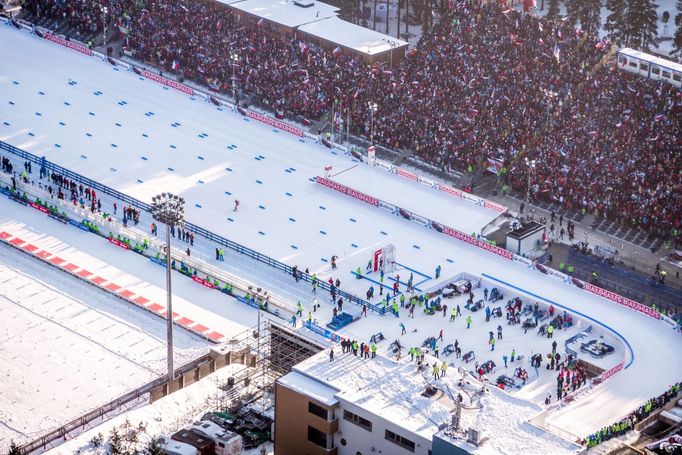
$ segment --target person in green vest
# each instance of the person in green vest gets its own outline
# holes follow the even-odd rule
[[[403,307],[405,306],[405,301],[406,299],[405,294],[401,294],[400,301],[400,306]]]
[[[472,320],[471,315],[468,315],[466,319],[467,327],[467,329],[469,329],[472,322]]]
[[[564,262],[560,262],[559,267],[560,272],[564,272],[565,270],[565,264]]]
[[[371,348],[371,357],[374,358],[376,357],[377,345],[374,343],[372,343]]]
[[[574,267],[572,265],[568,265],[567,270],[568,274],[571,275],[574,273]]]

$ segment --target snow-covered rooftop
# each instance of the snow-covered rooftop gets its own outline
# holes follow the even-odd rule
[[[295,372],[291,372],[278,380],[279,384],[297,392],[305,395],[327,406],[332,406],[338,403],[338,399],[334,398],[337,390],[326,385],[306,375]]]
[[[317,1],[259,0],[244,0],[244,1],[231,4],[231,7],[288,27],[295,27],[315,21],[317,21],[337,15],[339,8],[334,6]]]
[[[343,20],[335,16],[327,19],[306,24],[299,27],[300,30],[310,35],[329,41],[333,42],[350,49],[369,55],[373,55],[408,45],[407,42],[360,26]]]
[[[396,362],[379,355],[375,358],[363,360],[355,355],[337,353],[333,362],[329,361],[328,352],[324,351],[294,366],[293,372],[283,378],[287,383],[292,376],[297,382],[302,377],[313,378],[320,383],[340,391],[335,395],[338,399],[351,403],[425,438],[430,439],[451,421],[451,416],[455,408],[454,398],[460,392],[463,397],[461,428],[476,428],[489,440],[479,448],[468,447],[476,453],[502,453],[505,449],[512,453],[575,453],[579,447],[526,422],[543,410],[540,406],[528,401],[513,397],[494,387],[485,387],[467,375],[462,382],[462,375],[454,368],[450,368],[444,378],[434,381],[430,378],[430,367],[423,373],[418,373],[416,364],[406,359]],[[421,395],[429,385],[437,388],[437,393],[431,397]]]

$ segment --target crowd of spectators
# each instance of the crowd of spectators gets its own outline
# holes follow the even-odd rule
[[[136,12],[141,10],[144,4],[144,0],[29,0],[22,0],[22,8],[27,10],[34,18],[41,18],[45,17],[60,21],[85,36],[103,32],[105,18],[111,32],[117,34],[131,26]]]
[[[662,408],[672,400],[676,398],[681,387],[682,383],[678,383],[670,387],[664,394],[649,400],[627,416],[620,420],[586,437],[581,443],[589,448],[594,447],[612,438],[620,436],[629,431],[635,429],[635,424],[641,421],[647,417],[653,412]]]
[[[452,169],[471,170],[496,158],[500,188],[526,192],[530,180],[530,198],[553,201],[570,209],[607,217],[645,229],[679,246],[682,215],[682,93],[672,85],[654,82],[617,70],[608,57],[613,58],[611,45],[575,30],[568,21],[551,21],[511,9],[492,1],[458,0],[432,27],[426,27],[419,43],[395,69],[382,64],[369,65],[354,57],[309,43],[269,33],[267,26],[243,27],[227,7],[217,2],[178,2],[167,0],[127,0],[116,2],[117,14],[130,22],[127,44],[137,57],[165,71],[231,94],[234,79],[238,93],[272,109],[314,120],[321,119],[335,102],[338,122],[349,118],[352,133],[372,137],[376,143],[395,149],[410,148],[422,159],[447,171]],[[91,16],[94,2],[87,0],[65,3],[28,0],[29,4],[51,4],[56,11],[71,10],[69,14]],[[369,111],[371,103],[378,105],[374,115]]]

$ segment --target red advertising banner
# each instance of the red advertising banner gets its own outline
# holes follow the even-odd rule
[[[127,244],[118,240],[114,238],[108,238],[109,242],[124,249],[129,250],[130,248]]]
[[[34,202],[30,202],[29,205],[30,206],[46,214],[50,213],[49,212],[49,210],[45,207]]]
[[[508,208],[502,205],[488,200],[484,200],[484,207],[488,209],[496,211],[501,213],[506,212],[507,209]]]
[[[251,111],[246,111],[246,116],[276,128],[290,133],[300,137],[304,137],[304,131],[300,129],[286,123],[258,113]]]
[[[325,178],[318,176],[316,179],[317,183],[352,197],[374,206],[379,206],[380,201],[376,198],[365,194],[343,185]]]
[[[513,259],[513,253],[500,247],[495,246],[483,241],[477,239],[471,236],[443,225],[443,232],[453,237],[475,246],[493,253],[506,259],[511,260]]]
[[[600,376],[601,383],[602,382],[606,380],[620,371],[624,368],[624,362],[620,363],[609,370],[603,372]]]
[[[195,275],[191,278],[196,282],[203,285],[204,286],[213,289],[215,288],[214,284],[206,280]]]
[[[143,69],[137,69],[136,73],[137,73],[146,78],[154,81],[163,85],[173,88],[182,92],[190,95],[194,95],[194,90],[189,87],[172,80],[148,71]]]
[[[417,181],[418,180],[418,176],[414,173],[410,171],[398,167],[395,168],[395,173],[406,178]]]
[[[461,190],[442,184],[440,184],[439,188],[441,192],[444,192],[452,195],[456,197],[462,198],[462,196],[463,192]]]
[[[43,35],[44,39],[54,42],[70,49],[84,54],[90,56],[94,55],[93,54],[92,50],[86,47],[81,45],[64,39],[49,33],[44,33]]]
[[[610,291],[600,288],[589,283],[584,283],[584,289],[592,293],[603,297],[624,306],[652,317],[656,319],[660,319],[660,314],[655,310],[647,306],[632,300]]]

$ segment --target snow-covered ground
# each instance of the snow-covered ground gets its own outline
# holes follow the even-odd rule
[[[77,279],[45,266],[26,255],[6,246],[0,246],[0,311],[2,318],[0,329],[0,362],[3,366],[0,378],[0,447],[7,447],[11,439],[21,445],[111,400],[164,374],[166,367],[165,326],[163,320],[123,302]],[[175,360],[178,366],[207,352],[207,341],[183,331],[175,331]]]
[[[74,264],[87,268],[90,272],[164,307],[166,302],[165,279],[164,269],[156,264],[137,255],[107,242],[99,236],[91,235],[67,225],[53,222],[39,211],[27,210],[21,205],[9,202],[0,215],[0,231],[6,231],[52,253]],[[173,280],[173,311],[226,336],[238,334],[256,325],[257,315],[255,309],[245,306],[225,294],[200,286],[186,278]]]
[[[348,157],[333,154],[328,149],[251,121],[207,103],[164,89],[152,82],[7,27],[0,27],[0,40],[11,45],[0,47],[0,60],[13,62],[0,68],[0,123],[0,139],[32,152],[148,202],[152,194],[166,190],[182,193],[188,201],[187,220],[293,265],[315,272],[321,279],[340,278],[344,290],[363,295],[370,283],[352,278],[351,271],[366,264],[373,249],[392,242],[396,247],[402,280],[415,270],[415,282],[424,276],[423,288],[434,286],[459,273],[487,274],[485,286],[500,286],[506,295],[517,293],[527,301],[554,302],[615,339],[626,340],[633,351],[621,350],[618,355],[633,361],[628,367],[584,398],[547,417],[550,422],[580,436],[610,423],[682,377],[682,363],[676,361],[682,338],[660,322],[542,274],[394,216],[311,182],[310,177],[321,175],[326,164],[340,171],[355,164]],[[479,359],[494,358],[500,369],[502,355],[516,348],[518,353],[546,352],[548,342],[531,333],[524,335],[519,328],[505,328],[505,340],[498,342],[494,355],[488,352],[487,335],[498,323],[485,323],[482,312],[472,314],[474,327],[467,332],[463,318],[449,324],[446,317],[417,315],[414,321],[401,317],[411,334],[403,340],[408,346],[445,329],[445,345],[457,338],[464,347],[474,349]],[[25,221],[24,208],[22,214],[6,212],[7,222],[25,224],[44,233],[52,232],[89,255],[141,279],[162,287],[162,269],[121,250],[104,249],[100,239],[44,218]],[[465,201],[444,201],[426,194],[411,207],[448,216],[452,227],[465,231],[481,209]],[[343,329],[342,334],[364,340],[381,330],[390,342],[401,335],[396,317],[371,315]],[[366,169],[362,189],[373,196],[389,185],[397,203],[406,200],[416,189],[410,182],[392,177],[383,171]],[[213,297],[188,280],[178,280],[174,291],[193,304],[230,319],[245,314],[247,307],[223,308],[209,304]],[[294,285],[291,277],[271,269],[269,279],[285,287]],[[323,323],[328,321],[331,307],[325,303],[315,316]],[[334,272],[323,259],[338,254],[340,267]],[[538,389],[526,388],[530,398],[545,397]],[[438,281],[432,273],[437,264],[444,268]],[[551,387],[553,376],[541,374],[547,387]],[[242,201],[238,212],[232,212],[234,198]],[[300,296],[302,287],[287,292]],[[244,266],[245,275],[254,270]]]

